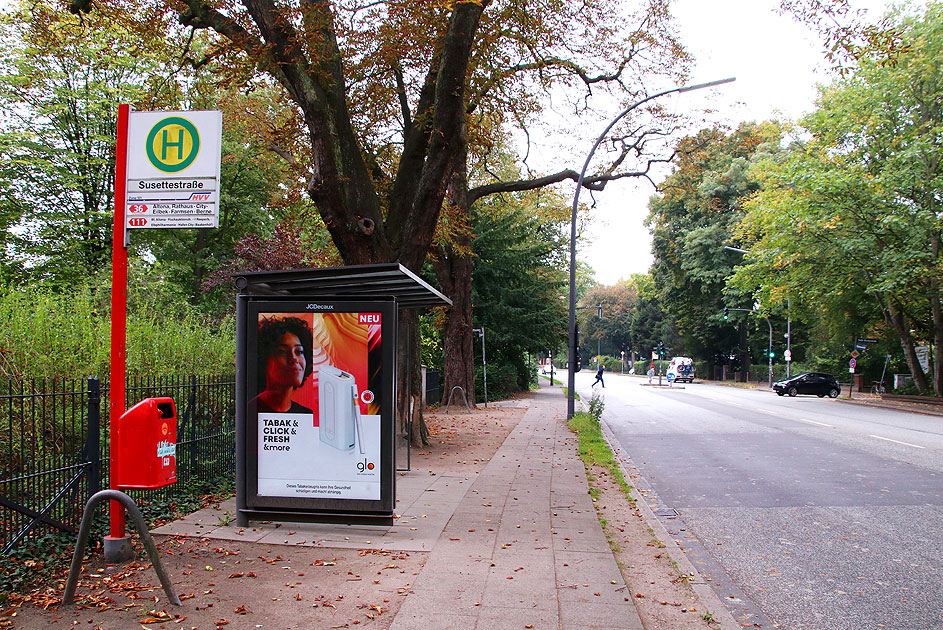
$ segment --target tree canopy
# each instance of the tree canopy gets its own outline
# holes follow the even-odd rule
[[[743,214],[743,202],[759,189],[759,184],[750,174],[750,166],[758,157],[779,152],[780,127],[774,123],[744,123],[730,133],[718,128],[705,129],[679,143],[676,170],[659,185],[661,193],[650,200],[648,223],[652,235],[654,260],[651,272],[661,305],[676,323],[686,352],[712,361],[725,363],[738,346],[745,350],[735,327],[721,315],[724,307],[753,309],[753,297],[748,293],[727,288],[727,280],[740,260],[740,255],[724,248],[735,244],[734,229]]]
[[[750,202],[739,234],[748,242],[754,242],[746,262],[734,278],[734,285],[773,300],[787,292],[793,296],[793,308],[826,313],[825,320],[846,338],[885,331],[897,337],[920,391],[928,390],[927,378],[917,359],[915,345],[943,343],[943,261],[940,249],[943,220],[940,192],[943,181],[943,106],[943,5],[932,1],[921,15],[900,10],[892,16],[906,45],[893,64],[862,57],[854,71],[821,91],[816,110],[802,122],[809,139],[796,146],[786,159],[767,163],[758,172],[764,187]],[[936,353],[933,389],[940,393],[943,363]]]

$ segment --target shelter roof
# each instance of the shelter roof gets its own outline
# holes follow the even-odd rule
[[[242,294],[257,296],[301,296],[322,299],[371,300],[395,298],[399,308],[422,308],[452,304],[451,300],[399,263],[369,264],[327,268],[312,268],[276,271],[243,272],[235,274],[235,280],[238,291]]]

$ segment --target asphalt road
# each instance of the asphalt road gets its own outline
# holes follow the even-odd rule
[[[696,383],[668,389],[644,386],[648,379],[606,375],[604,419],[641,475],[630,481],[642,490],[670,532],[744,627],[844,630],[879,628],[914,630],[943,628],[943,418],[854,405],[845,401],[813,397],[781,398],[770,392]],[[577,392],[588,401],[594,374],[577,374]]]

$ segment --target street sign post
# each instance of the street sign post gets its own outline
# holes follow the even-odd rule
[[[115,166],[111,307],[110,421],[110,488],[117,491],[120,447],[119,417],[125,412],[126,379],[127,252],[129,245],[129,228],[218,228],[222,119],[221,112],[132,112],[129,105],[121,104],[118,109]],[[122,562],[132,557],[130,539],[125,532],[124,506],[113,499],[110,503],[109,532],[104,541],[104,554],[106,562]]]

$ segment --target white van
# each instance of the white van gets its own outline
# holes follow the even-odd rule
[[[666,373],[669,381],[678,382],[693,382],[695,374],[693,359],[686,357],[673,357],[669,363]]]

